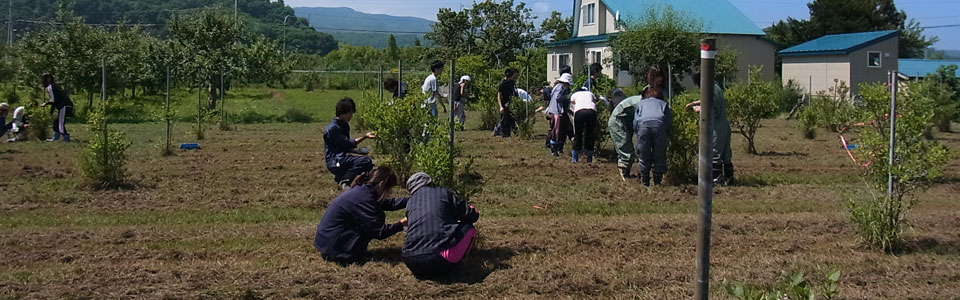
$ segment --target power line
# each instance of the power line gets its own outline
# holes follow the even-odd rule
[[[315,29],[320,30],[342,31],[353,32],[358,32],[381,33],[386,33],[409,34],[426,34],[430,32],[407,31],[397,31],[375,30],[371,30],[349,29],[328,28],[318,27],[314,27]]]
[[[928,29],[943,28],[960,27],[960,24],[951,24],[947,25],[943,25],[929,26],[924,26],[920,28],[924,29]]]

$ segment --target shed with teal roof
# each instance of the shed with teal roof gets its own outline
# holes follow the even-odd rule
[[[854,95],[858,94],[860,84],[865,83],[886,82],[889,71],[898,71],[898,50],[899,32],[895,30],[878,31],[828,35],[779,51],[778,55],[782,58],[782,76],[784,85],[791,81],[808,91],[815,94],[820,91],[833,93],[831,89],[843,83],[850,87],[850,92]]]

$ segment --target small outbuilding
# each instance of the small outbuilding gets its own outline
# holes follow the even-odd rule
[[[784,84],[791,81],[812,93],[827,91],[841,81],[846,82],[855,96],[859,90],[858,85],[862,83],[886,82],[888,72],[899,70],[898,63],[899,32],[895,30],[882,31],[828,35],[782,50],[778,54],[782,59],[782,79]]]

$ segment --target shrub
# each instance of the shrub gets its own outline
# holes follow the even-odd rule
[[[372,97],[359,100],[357,117],[362,120],[366,129],[376,132],[378,137],[375,141],[377,152],[380,158],[378,163],[389,166],[402,177],[411,175],[415,161],[414,152],[417,145],[429,141],[430,129],[436,128],[435,123],[440,121],[430,116],[427,108],[421,108],[422,100],[420,95],[408,95],[406,98],[389,101],[380,101]]]
[[[535,105],[526,102],[520,99],[514,99],[510,104],[510,110],[514,117],[516,122],[515,130],[517,135],[522,138],[528,139],[533,137],[535,132],[535,122],[537,115]]]
[[[839,286],[840,270],[833,270],[826,273],[822,282],[818,284],[808,281],[802,272],[788,273],[784,273],[782,280],[777,283],[757,286],[739,283],[725,283],[723,286],[728,296],[738,300],[769,300],[792,299],[817,299],[821,297],[825,299],[836,299],[839,294]]]
[[[923,135],[935,114],[935,102],[928,85],[933,82],[912,82],[907,84],[897,98],[897,118],[894,165],[890,167],[888,159],[890,95],[886,84],[861,84],[862,103],[850,114],[850,118],[867,124],[858,131],[860,145],[855,152],[859,159],[867,164],[861,171],[861,175],[868,186],[870,196],[848,201],[852,221],[857,224],[859,234],[867,243],[884,251],[891,252],[898,250],[902,242],[901,235],[904,223],[904,215],[917,201],[911,194],[926,188],[942,175],[944,167],[952,155],[940,142],[923,139]],[[888,173],[893,175],[892,197],[887,197]]]
[[[125,162],[126,156],[125,152],[130,146],[122,132],[109,130],[107,126],[107,122],[103,109],[92,112],[89,121],[91,136],[88,148],[84,150],[79,161],[81,174],[92,184],[101,187],[113,187],[124,183],[126,176]]]
[[[755,135],[762,119],[774,117],[778,109],[776,95],[778,83],[763,81],[761,74],[761,68],[755,66],[752,70],[749,82],[737,84],[725,91],[725,98],[727,102],[727,110],[731,124],[737,127],[747,142],[746,148],[747,152],[754,155],[758,154],[755,144]]]
[[[797,122],[798,129],[800,129],[805,139],[815,139],[817,135],[816,129],[817,129],[819,122],[817,113],[811,109],[807,109],[800,112],[798,119],[798,124]]]
[[[283,118],[286,122],[297,123],[309,123],[313,122],[313,117],[305,112],[297,108],[289,108],[285,113]]]
[[[670,142],[667,153],[667,159],[668,171],[665,179],[668,184],[675,185],[694,183],[697,181],[697,158],[699,143],[698,137],[699,133],[699,115],[685,107],[686,104],[699,99],[699,92],[695,91],[688,91],[675,97],[672,102],[673,125],[670,130]]]
[[[45,140],[51,137],[52,127],[54,117],[50,111],[50,107],[43,107],[36,106],[32,107],[28,107],[26,114],[31,126],[29,130],[31,136],[38,140]]]
[[[593,92],[596,98],[598,122],[594,133],[596,137],[595,148],[598,151],[603,148],[608,141],[610,135],[607,122],[609,118],[610,114],[609,106],[602,102],[600,98],[611,94],[613,90],[617,88],[614,80],[605,76],[600,76],[595,80],[596,84],[593,88]],[[571,87],[571,94],[577,89],[584,86],[588,77],[585,68],[581,75],[576,77]]]
[[[17,103],[21,100],[20,96],[16,93],[16,91],[12,89],[9,89],[3,93],[3,102],[5,102],[9,104],[9,105],[13,105]]]

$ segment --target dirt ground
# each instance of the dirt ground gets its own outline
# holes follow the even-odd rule
[[[236,125],[232,131],[209,130],[198,151],[179,151],[175,157],[158,157],[162,126],[153,124],[117,125],[134,143],[128,164],[134,188],[104,191],[81,187],[75,163],[86,135],[81,126],[73,126],[78,144],[28,142],[0,145],[0,290],[0,298],[19,299],[137,299],[304,298],[329,299],[690,299],[695,276],[696,190],[694,186],[643,188],[636,181],[621,182],[614,164],[605,159],[588,166],[550,157],[541,138],[530,140],[493,138],[486,130],[460,133],[467,158],[473,158],[483,179],[483,192],[472,199],[482,215],[478,225],[483,241],[460,274],[442,282],[415,280],[399,259],[403,234],[371,243],[372,260],[364,265],[342,267],[324,262],[312,246],[314,229],[327,204],[339,193],[323,164],[321,123],[295,124]],[[742,185],[716,189],[713,239],[712,294],[721,299],[723,282],[771,283],[784,271],[802,271],[817,279],[828,269],[840,269],[842,299],[960,299],[960,160],[951,161],[945,180],[918,196],[917,206],[906,216],[911,226],[905,233],[909,250],[894,256],[863,247],[845,211],[844,199],[865,193],[855,167],[832,134],[821,131],[817,140],[803,140],[791,121],[769,120],[758,134],[761,156],[744,155],[742,138],[735,135],[735,162]],[[954,150],[960,150],[960,134],[942,133],[937,136]],[[189,141],[189,124],[177,124],[174,141]],[[393,212],[387,219],[398,220],[402,215]]]

